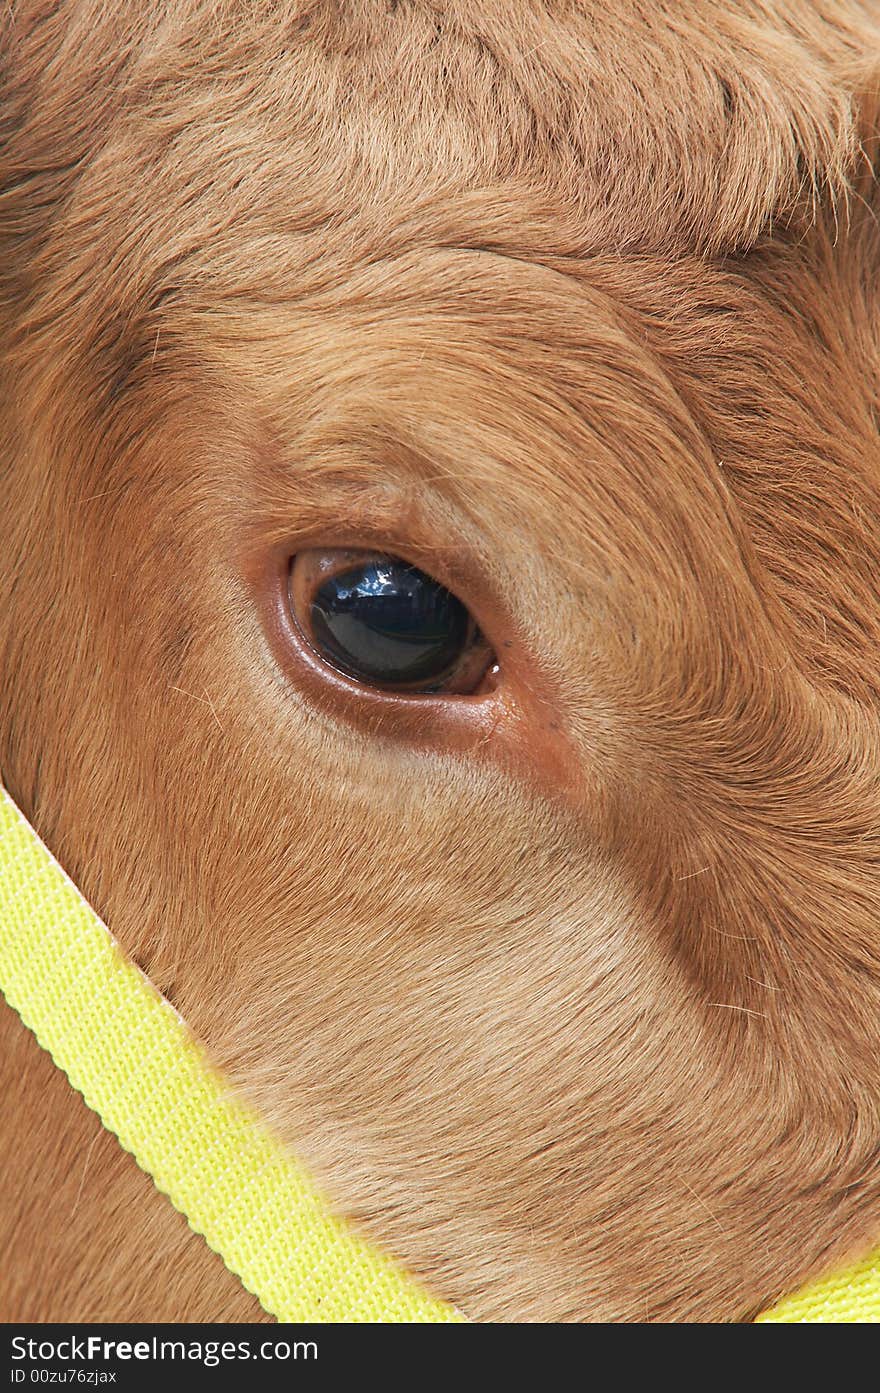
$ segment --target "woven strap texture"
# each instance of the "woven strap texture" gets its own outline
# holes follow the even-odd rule
[[[270,1313],[285,1322],[444,1322],[464,1319],[452,1307],[437,1301],[328,1213],[309,1178],[261,1123],[226,1091],[177,1014],[133,964],[126,960],[108,931],[0,787],[0,990],[85,1100],[188,1221]]]
[[[109,933],[0,786],[0,989],[90,1106],[172,1202],[268,1311],[283,1321],[380,1321],[445,1322],[465,1319],[453,1308],[433,1299],[328,1213],[307,1175],[254,1116],[228,1094],[175,1011],[123,955]],[[790,1298],[757,1319],[765,1323],[880,1323],[880,1258],[879,1254]]]
[[[880,1253],[842,1272],[814,1284],[798,1294],[786,1299],[770,1311],[758,1317],[759,1322],[768,1323],[880,1323]]]

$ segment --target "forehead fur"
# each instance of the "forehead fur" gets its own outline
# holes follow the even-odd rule
[[[763,0],[687,0],[673,6],[646,6],[638,0],[472,4],[467,0],[361,0],[343,6],[308,0],[266,7],[237,0],[177,0],[162,6],[75,0],[50,5],[22,0],[2,22],[0,176],[12,239],[39,231],[41,218],[97,164],[105,192],[115,172],[126,191],[147,172],[162,174],[164,209],[215,235],[234,222],[297,219],[300,227],[347,219],[354,212],[386,224],[429,202],[504,187],[517,192],[532,219],[552,211],[557,244],[563,215],[572,250],[641,248],[712,251],[747,248],[765,228],[813,209],[819,196],[844,197],[858,149],[858,103],[868,85],[869,55],[879,50],[875,6],[847,0],[778,4]],[[207,194],[213,223],[197,216]]]
[[[155,358],[161,318],[163,356],[171,350],[174,313],[201,303],[215,319],[220,305],[299,301],[333,281],[350,288],[357,267],[432,248],[491,248],[525,260],[629,252],[675,258],[746,250],[766,232],[823,218],[836,225],[859,175],[880,38],[874,3],[828,0],[816,4],[694,0],[668,7],[619,2],[469,4],[464,0],[356,0],[343,6],[311,0],[265,6],[237,0],[173,0],[162,6],[95,0],[20,0],[0,21],[0,300],[7,372],[22,358],[32,374],[67,361],[76,375],[89,362],[90,393],[114,403]],[[60,398],[59,383],[44,381],[29,394],[44,401]],[[94,277],[95,243],[100,243],[104,276]],[[8,396],[26,396],[9,378]]]

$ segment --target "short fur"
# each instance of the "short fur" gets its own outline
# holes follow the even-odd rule
[[[878,5],[847,0],[528,0],[246,4],[244,0],[17,0],[0,18],[0,775],[119,939],[185,1016],[220,1064],[321,1177],[340,1209],[474,1319],[736,1321],[880,1239],[880,602],[878,204],[873,166],[880,49]],[[98,1125],[4,1007],[0,1308],[5,1319],[260,1319],[260,1311]],[[302,675],[270,630],[265,557],[354,541],[402,552],[456,587],[498,648],[503,680],[486,726],[473,702],[365,703]]]

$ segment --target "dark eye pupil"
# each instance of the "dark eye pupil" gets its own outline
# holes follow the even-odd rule
[[[469,638],[470,622],[468,611],[456,597],[428,575],[398,558],[388,557],[369,560],[333,575],[314,593],[310,616],[314,641],[328,661],[361,681],[389,685],[429,683],[446,675],[460,655]]]

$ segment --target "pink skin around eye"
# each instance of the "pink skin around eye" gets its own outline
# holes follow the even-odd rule
[[[558,696],[535,665],[526,644],[475,571],[464,571],[457,556],[450,565],[432,549],[431,566],[454,593],[465,594],[467,605],[500,661],[489,663],[479,689],[464,694],[403,692],[361,684],[322,660],[304,636],[292,612],[289,589],[292,555],[303,553],[282,540],[263,548],[252,537],[241,560],[241,573],[263,628],[282,685],[298,703],[305,700],[315,709],[360,731],[365,737],[391,740],[441,754],[460,754],[490,762],[537,785],[551,795],[580,800],[582,793],[579,762],[567,734]],[[308,548],[328,553],[343,549],[330,542]],[[353,540],[351,550],[362,555],[368,550]],[[417,567],[419,557],[406,557]]]

